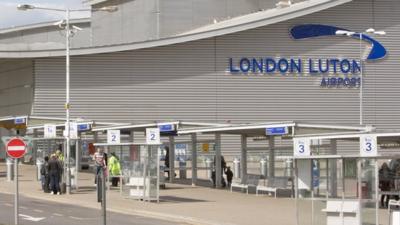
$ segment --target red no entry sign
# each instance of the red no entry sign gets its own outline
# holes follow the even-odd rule
[[[7,150],[7,154],[12,158],[20,158],[24,156],[26,152],[26,145],[24,141],[19,138],[13,138],[7,143],[6,150]]]

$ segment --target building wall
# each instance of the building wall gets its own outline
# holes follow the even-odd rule
[[[113,5],[118,6],[118,11],[112,13],[101,11],[93,11],[92,16],[92,26],[94,41],[94,45],[105,45],[121,43],[143,41],[171,36],[203,26],[211,24],[216,20],[219,21],[263,10],[274,8],[278,0],[267,1],[263,0],[166,0],[113,0],[92,5],[93,9],[98,9],[107,6]],[[299,2],[305,0],[297,0],[293,2]]]
[[[57,26],[51,25],[53,26],[48,26],[37,28],[22,30],[12,32],[4,33],[0,34],[0,51],[23,51],[34,50],[57,49],[61,49],[65,48],[65,35]],[[83,30],[76,33],[71,40],[71,48],[77,48],[91,45],[91,31],[89,22],[84,22],[82,23],[74,23],[74,25],[79,27],[83,29]]]
[[[234,17],[256,12],[262,10],[274,8],[278,0],[269,1],[261,0],[188,0],[184,1],[178,0],[172,0],[164,1],[160,0],[160,33],[163,38],[171,35],[175,35],[186,31],[213,23],[214,20],[219,21]]]
[[[229,57],[258,57],[345,58],[359,59],[359,41],[344,37],[329,37],[297,41],[289,37],[288,30],[296,24],[315,23],[334,25],[357,31],[372,27],[378,30],[385,30],[388,34],[383,37],[375,37],[388,49],[388,56],[380,61],[364,63],[364,123],[376,125],[380,128],[391,129],[399,128],[400,122],[400,109],[397,104],[400,97],[400,79],[398,75],[400,54],[400,20],[398,16],[400,12],[400,3],[396,0],[358,0],[351,3],[292,20],[260,28],[215,38],[156,48],[97,55],[73,57],[71,74],[72,84],[71,98],[72,104],[71,112],[74,117],[81,116],[96,120],[142,122],[173,119],[209,122],[260,122],[293,120],[327,124],[357,125],[359,121],[359,88],[320,88],[321,76],[301,75],[231,75],[227,70]],[[48,116],[64,116],[64,58],[59,58],[35,59],[35,78],[36,88],[33,111],[35,115]]]
[[[26,115],[30,113],[32,108],[33,94],[34,81],[33,74],[33,64],[32,60],[0,60],[0,116],[21,115]]]
[[[142,41],[153,39],[157,38],[156,9],[156,0],[114,0],[93,5],[92,8],[97,9],[107,6],[114,5],[118,6],[118,10],[114,12],[96,11],[92,11],[92,21],[93,43],[95,46]]]

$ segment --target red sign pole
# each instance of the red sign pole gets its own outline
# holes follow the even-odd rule
[[[19,196],[18,175],[18,159],[23,157],[26,153],[27,147],[25,142],[21,139],[17,137],[15,137],[10,139],[7,144],[6,148],[8,156],[14,159],[14,170],[15,180],[14,178],[15,186],[14,210],[15,212],[15,225],[19,225],[19,206],[18,204],[19,200]]]
[[[15,218],[15,225],[18,225],[19,223],[19,207],[18,203],[19,201],[19,197],[18,174],[18,158],[16,158],[14,159],[15,179],[14,178],[15,186],[15,200],[14,204]]]

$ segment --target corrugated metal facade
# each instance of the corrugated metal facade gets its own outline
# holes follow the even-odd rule
[[[388,32],[385,37],[375,37],[388,49],[388,55],[385,59],[374,62],[367,62],[364,66],[364,82],[365,124],[373,124],[381,128],[398,128],[400,124],[400,108],[397,103],[400,98],[400,63],[400,2],[396,0],[362,0],[303,17],[261,28],[215,38],[156,48],[107,54],[73,57],[71,74],[72,88],[71,93],[72,107],[71,112],[73,117],[79,116],[97,120],[141,122],[172,119],[209,122],[221,122],[230,121],[234,123],[246,122],[294,120],[328,124],[351,124],[355,125],[359,123],[359,90],[355,88],[320,88],[321,76],[299,75],[232,75],[227,72],[228,58],[255,57],[344,58],[359,59],[359,46],[357,40],[344,37],[330,37],[297,41],[290,38],[288,31],[295,24],[316,23],[334,25],[352,30],[359,31],[371,27]],[[64,116],[65,80],[65,58],[35,59],[35,82],[36,88],[33,111],[37,116]]]
[[[21,115],[28,115],[31,111],[32,107],[34,80],[33,75],[33,64],[32,60],[1,60],[0,63],[0,116]]]

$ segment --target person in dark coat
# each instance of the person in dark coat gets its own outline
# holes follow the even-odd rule
[[[47,156],[45,156],[44,161],[45,161],[40,170],[42,183],[42,190],[46,193],[50,193],[50,178],[48,168],[49,157]]]
[[[389,167],[387,163],[383,163],[380,169],[379,170],[379,187],[381,191],[390,191],[391,186],[391,172]],[[390,195],[386,195],[382,194],[381,197],[381,207],[384,208],[388,207],[388,203],[390,198]]]
[[[52,194],[56,194],[60,195],[61,194],[60,185],[60,177],[62,173],[62,168],[61,164],[57,158],[57,157],[54,153],[51,157],[51,158],[48,163],[48,169],[50,180],[50,193]]]
[[[164,147],[166,153],[165,156],[164,164],[166,169],[168,168],[168,170],[166,170],[168,179],[170,175],[169,167],[170,169],[169,156],[169,147],[167,146]]]
[[[226,162],[224,158],[225,157],[221,155],[221,172],[220,177],[221,175],[221,181],[222,187],[226,187],[226,183],[224,178],[223,175],[225,171],[226,167]],[[216,187],[216,156],[214,156],[214,168],[212,172],[212,176],[213,186]]]
[[[229,166],[225,169],[227,170],[225,172],[227,179],[228,187],[230,187],[232,183],[233,175],[233,173]]]

